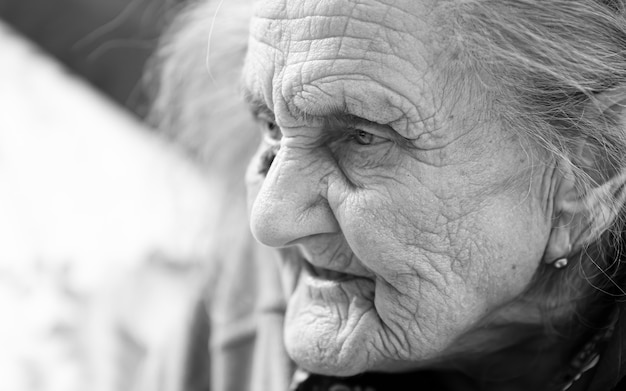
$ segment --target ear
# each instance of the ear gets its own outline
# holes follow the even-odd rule
[[[559,172],[555,179],[553,197],[553,225],[544,256],[544,262],[550,263],[574,253],[597,240],[615,222],[626,202],[626,170],[618,171],[607,162],[603,154],[598,154],[589,144],[589,140],[581,140],[574,151],[577,155],[575,160],[582,163],[595,182],[591,188],[584,189],[576,185],[572,162],[560,162]],[[601,93],[594,96],[590,109],[604,118],[609,119],[608,123],[617,123],[626,133],[626,87]]]

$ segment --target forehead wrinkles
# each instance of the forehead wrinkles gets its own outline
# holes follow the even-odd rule
[[[426,79],[433,80],[433,76],[426,76],[435,66],[433,57],[428,57],[432,51],[424,41],[432,33],[426,20],[429,12],[418,0],[396,1],[392,5],[381,1],[302,1],[269,0],[260,2],[252,26],[252,47],[265,52],[266,61],[273,61],[273,66],[265,65],[260,67],[263,71],[272,70],[273,75],[259,75],[272,87],[266,86],[265,95],[271,95],[273,109],[299,119],[301,112],[322,115],[325,110],[349,110],[354,114],[373,121],[366,114],[381,113],[381,108],[388,108],[383,121],[406,131],[406,136],[417,136],[408,130],[409,125],[435,129],[434,114],[440,106],[434,96],[435,90]]]
[[[418,8],[413,6],[419,3],[423,11],[428,8],[424,5],[430,1],[410,0],[330,0],[258,0],[255,5],[255,15],[261,18],[281,20],[289,19],[293,20],[315,16],[348,16],[365,20],[375,23],[383,23],[387,20],[398,19],[406,19],[407,15],[412,16],[416,15]]]

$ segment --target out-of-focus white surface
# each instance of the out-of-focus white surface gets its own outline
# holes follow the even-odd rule
[[[15,391],[122,390],[123,376],[112,362],[131,371],[139,355],[125,354],[116,339],[122,326],[131,343],[158,344],[185,314],[185,310],[196,286],[194,268],[203,262],[215,207],[210,187],[194,167],[135,120],[34,48],[31,44],[0,25],[0,205],[0,389]]]

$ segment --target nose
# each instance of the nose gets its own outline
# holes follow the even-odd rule
[[[272,247],[284,247],[299,239],[318,234],[337,232],[339,228],[337,221],[327,201],[327,193],[329,168],[320,157],[314,157],[295,149],[281,148],[275,158],[252,205],[250,219],[252,233],[259,242]]]

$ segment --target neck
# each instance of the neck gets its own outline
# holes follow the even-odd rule
[[[564,385],[566,371],[572,371],[571,362],[583,350],[585,344],[600,336],[606,337],[606,333],[613,317],[600,316],[595,322],[588,322],[589,327],[582,326],[550,332],[540,323],[530,324],[514,323],[498,326],[486,326],[458,341],[457,348],[459,352],[473,352],[469,354],[451,354],[446,361],[446,365],[439,366],[444,372],[449,389],[478,390],[485,391],[560,390]],[[450,371],[460,375],[450,375]]]
[[[458,342],[458,352],[474,352],[468,356],[452,356],[453,368],[476,384],[476,389],[508,391],[523,390],[559,390],[554,385],[569,367],[572,360],[595,335],[602,334],[604,329],[611,321],[610,313],[613,308],[613,302],[602,295],[588,281],[572,277],[572,273],[579,273],[571,264],[570,270],[562,270],[546,267],[540,271],[526,293],[516,300],[502,307],[484,321],[483,326]],[[593,256],[591,249],[573,260],[582,265],[596,265],[582,258]],[[545,326],[546,322],[554,325],[551,331]],[[574,314],[585,314],[583,318]]]
[[[539,391],[549,389],[559,372],[566,368],[580,341],[563,338],[553,338],[548,336],[541,330],[533,330],[525,326],[518,331],[508,330],[499,337],[502,348],[490,351],[480,352],[454,361],[454,370],[462,374],[466,381],[473,384],[475,389],[484,391],[496,390],[500,391],[533,390]],[[491,336],[490,343],[495,342]]]

